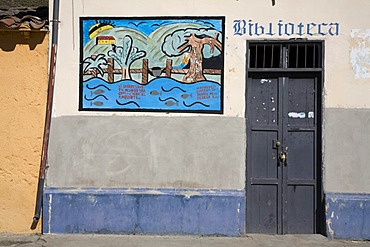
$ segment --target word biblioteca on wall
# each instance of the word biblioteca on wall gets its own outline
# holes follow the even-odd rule
[[[233,25],[234,35],[243,36],[241,35],[256,36],[264,35],[275,36],[291,36],[295,35],[302,36],[306,35],[311,36],[317,35],[326,36],[326,35],[333,36],[339,36],[339,23],[335,22],[326,23],[324,22],[320,23],[312,22],[303,23],[303,22],[298,23],[286,22],[280,20],[276,23],[270,22],[267,24],[261,24],[252,20],[239,19],[241,20],[233,20]]]

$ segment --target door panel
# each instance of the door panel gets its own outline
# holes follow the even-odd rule
[[[277,234],[298,233],[315,233],[316,219],[317,182],[316,175],[316,148],[317,136],[316,121],[318,109],[317,100],[317,79],[313,76],[303,76],[295,74],[288,76],[263,77],[259,76],[248,79],[247,92],[247,172],[247,232],[254,233],[273,233]]]
[[[315,78],[295,77],[286,77],[284,81],[283,89],[285,106],[283,110],[283,122],[282,126],[284,139],[283,145],[288,157],[283,169],[283,209],[283,227],[283,234],[294,233],[315,233],[316,206],[316,135],[315,116],[317,111],[316,96],[316,84],[317,80]]]
[[[277,158],[277,150],[274,149],[269,151],[265,147],[270,144],[270,146],[277,137],[277,131],[254,131],[251,137],[254,141],[255,145],[251,146],[251,150],[253,163],[258,164],[252,167],[250,171],[251,175],[251,185],[247,200],[258,203],[250,204],[249,216],[253,219],[249,223],[251,228],[256,229],[259,231],[272,234],[278,233],[278,222],[279,196],[278,179]],[[251,217],[257,215],[257,217]]]
[[[279,163],[278,158],[278,150],[274,146],[279,137],[279,119],[278,115],[279,109],[279,103],[278,99],[279,91],[279,87],[278,78],[255,78],[250,80],[249,91],[251,96],[248,101],[251,111],[248,119],[251,130],[249,137],[250,141],[253,145],[248,145],[248,157],[254,165],[249,167],[248,172],[249,189],[247,195],[247,208],[248,206],[247,216],[250,220],[247,221],[247,229],[254,229],[253,232],[262,232],[272,234],[276,234],[280,232],[281,211],[280,203],[281,205],[281,182],[278,181],[281,176],[281,169],[278,168]]]
[[[291,127],[308,126],[313,127],[315,124],[315,82],[315,78],[286,78],[284,88],[287,93],[287,100],[288,106],[283,110],[286,110],[285,116],[288,116],[287,127]]]
[[[254,232],[261,232],[269,234],[278,234],[278,209],[279,207],[277,202],[279,197],[278,189],[277,185],[264,185],[254,184],[250,190],[248,194],[248,200],[255,202],[251,204],[248,211],[250,220],[248,222],[248,229],[254,229],[253,233]]]
[[[287,199],[288,203],[286,203],[285,212],[286,210],[285,216],[286,220],[284,226],[284,234],[314,233],[315,225],[315,218],[313,217],[315,209],[315,191],[314,186],[304,185],[291,185],[293,184],[287,186]]]
[[[288,180],[292,179],[299,180],[305,179],[306,180],[312,180],[314,183],[315,175],[315,159],[314,161],[315,155],[314,148],[315,150],[314,141],[315,139],[314,132],[297,132],[293,131],[288,133],[285,143],[286,147],[288,147],[288,159],[286,168],[287,176]]]
[[[251,86],[250,88],[252,97],[250,102],[252,111],[251,112],[251,123],[255,126],[277,126],[278,122],[277,113],[278,109],[278,87],[277,78],[262,78],[260,79],[253,79],[251,82]]]
[[[272,147],[274,139],[276,141],[278,137],[277,135],[277,131],[254,131],[251,137],[253,141],[253,146],[251,146],[251,154],[252,162],[259,165],[253,166],[251,170],[251,174],[250,174],[253,179],[260,179],[261,182],[263,178],[264,179],[278,179],[277,155],[278,157],[277,149],[266,149],[266,146],[271,145]]]

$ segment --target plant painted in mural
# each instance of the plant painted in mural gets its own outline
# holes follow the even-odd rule
[[[222,43],[218,39],[221,33],[216,30],[212,29],[196,29],[190,28],[188,29],[181,29],[176,31],[171,34],[167,35],[164,40],[162,47],[162,51],[169,57],[176,56],[180,56],[186,52],[189,54],[190,66],[189,70],[183,78],[182,81],[188,83],[206,80],[203,74],[203,57],[208,58],[214,56],[219,55],[222,50]]]
[[[112,57],[121,67],[122,69],[122,79],[131,79],[130,70],[130,66],[134,61],[143,57],[147,54],[145,53],[147,52],[139,50],[137,47],[133,47],[133,42],[132,38],[128,35],[126,35],[123,39],[123,43],[122,47],[112,44],[112,50],[108,51],[108,56]]]
[[[102,67],[103,66],[107,66],[107,61],[104,54],[100,54],[98,55],[93,55],[84,59],[83,61],[84,69],[84,73],[89,72],[90,72],[93,77],[97,77],[99,73],[102,77],[104,75],[104,71]]]

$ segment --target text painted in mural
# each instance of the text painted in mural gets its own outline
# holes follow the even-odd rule
[[[145,88],[141,85],[119,85],[118,88],[118,98],[123,99],[140,99],[140,96],[146,96],[146,92]]]
[[[197,100],[210,99],[218,98],[219,96],[219,91],[217,87],[215,86],[200,86],[202,87],[197,87],[196,90],[197,95],[196,96]]]
[[[280,20],[276,23],[271,22],[267,24],[263,24],[250,20],[240,19],[242,20],[234,20],[233,25],[234,35],[240,36],[244,35],[253,36],[259,36],[263,35],[272,36],[306,36],[304,35],[313,36],[339,36],[339,29],[340,25],[336,22],[320,22],[322,23],[310,22],[305,23],[301,22],[299,23],[285,22],[282,20]]]

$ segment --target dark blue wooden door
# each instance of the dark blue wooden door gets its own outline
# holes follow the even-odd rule
[[[317,102],[317,77],[309,75],[269,76],[262,76],[248,77],[247,89],[247,232],[254,233],[286,234],[291,233],[315,233],[316,229],[317,189],[317,154],[316,150],[317,144],[317,116],[320,109]]]

